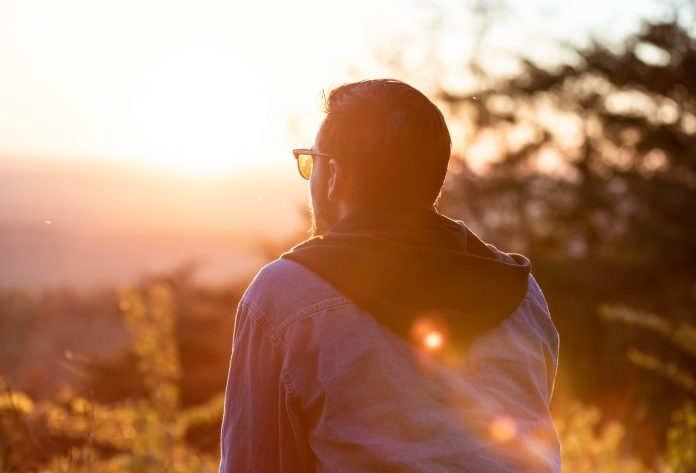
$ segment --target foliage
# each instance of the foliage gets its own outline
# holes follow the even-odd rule
[[[667,434],[667,446],[665,454],[667,469],[670,473],[686,473],[696,471],[696,405],[690,401],[684,404],[681,408],[673,413],[672,418],[672,422]]]
[[[682,353],[691,366],[696,360],[696,327],[688,322],[681,322],[677,324],[656,314],[640,311],[619,305],[601,305],[598,310],[600,316],[603,320],[622,323],[631,326],[639,327],[650,331],[669,342],[671,346]],[[628,348],[627,353],[628,360],[640,367],[651,371],[663,377],[692,396],[696,398],[696,379],[687,368],[674,361],[665,361],[653,354],[632,346]]]
[[[634,473],[685,473],[693,471],[696,466],[695,454],[696,438],[696,414],[693,401],[688,401],[679,409],[674,412],[666,440],[667,447],[664,456],[657,459],[653,467],[647,467],[640,459],[626,451],[625,438],[627,426],[616,420],[610,420],[603,422],[600,410],[595,406],[587,406],[576,402],[572,404],[565,416],[555,421],[562,447],[562,460],[563,470],[574,473],[611,472]]]
[[[574,473],[607,472],[646,473],[650,471],[638,460],[625,454],[621,450],[621,444],[625,434],[625,426],[617,422],[609,422],[600,427],[601,413],[596,407],[586,407],[575,403],[570,409],[567,417],[556,422],[556,426],[562,446],[562,461],[563,469]]]
[[[176,317],[171,284],[152,282],[142,289],[132,288],[124,291],[118,303],[126,326],[133,339],[139,373],[144,377],[145,396],[107,404],[69,392],[63,392],[54,400],[35,401],[4,383],[0,394],[0,471],[73,472],[193,472],[216,471],[218,459],[215,454],[199,450],[187,440],[187,432],[201,425],[214,425],[218,430],[223,400],[221,391],[207,402],[189,407],[181,407],[179,381],[181,369],[176,339]],[[645,466],[638,457],[626,450],[625,435],[630,426],[615,420],[603,421],[598,407],[573,403],[569,409],[555,420],[562,446],[564,470],[579,473],[593,471],[631,473],[655,472],[664,473],[682,473],[693,470],[695,463],[693,446],[696,439],[696,411],[693,403],[687,403],[673,413],[664,451],[652,468]],[[691,346],[690,339],[670,329],[669,324],[653,315],[633,312],[625,308],[606,307],[606,317],[646,326],[664,335],[669,334],[686,348]]]
[[[219,425],[223,402],[222,394],[218,394],[204,404],[187,408],[180,407],[178,378],[181,373],[175,334],[175,318],[170,287],[162,283],[149,285],[145,291],[131,289],[125,292],[119,304],[133,340],[138,359],[137,366],[147,388],[147,397],[105,405],[86,398],[66,393],[55,401],[34,402],[21,392],[14,391],[5,386],[0,402],[0,430],[2,442],[2,464],[6,471],[76,472],[187,472],[216,471],[218,459],[209,454],[199,452],[186,442],[186,431],[202,424]]]
[[[664,429],[670,413],[694,393],[694,358],[672,342],[696,327],[696,248],[696,124],[696,3],[675,1],[663,19],[645,20],[641,29],[613,46],[596,40],[586,47],[561,45],[568,60],[549,67],[520,56],[518,72],[509,78],[488,74],[480,64],[469,65],[468,72],[479,79],[480,88],[469,88],[466,75],[439,85],[435,92],[460,130],[465,130],[465,145],[457,149],[439,205],[441,212],[461,218],[484,238],[506,250],[522,252],[531,258],[534,273],[544,290],[561,337],[561,371],[573,373],[564,389],[586,402],[600,404],[603,411],[626,410],[637,420],[644,409],[650,414],[627,432],[628,440],[646,444],[637,448],[649,458],[657,453],[646,445],[656,436],[655,423]],[[633,323],[619,329],[612,319],[602,316],[603,308],[622,306],[641,313],[659,313],[670,328],[668,336]]]

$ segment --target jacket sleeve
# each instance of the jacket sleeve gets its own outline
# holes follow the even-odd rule
[[[264,318],[242,299],[237,308],[229,369],[226,388],[224,410],[221,431],[221,458],[218,473],[271,472],[299,472],[308,471],[308,458],[301,455],[306,450],[299,445],[302,436],[297,435],[299,423],[292,407],[291,394],[283,377],[282,347],[272,341]]]

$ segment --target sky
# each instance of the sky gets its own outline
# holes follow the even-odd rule
[[[150,0],[1,0],[0,5],[0,169],[12,161],[70,163],[76,160],[124,162],[143,169],[202,177],[228,175],[259,166],[274,166],[292,159],[289,148],[310,146],[320,119],[321,91],[351,79],[387,73],[375,54],[409,53],[425,46],[427,26],[438,11],[444,18],[439,54],[452,61],[465,54],[476,24],[465,12],[470,2],[459,0],[355,0],[348,2],[305,0],[286,1]],[[557,53],[549,44],[549,37],[583,43],[590,32],[617,37],[635,29],[639,18],[659,13],[657,2],[644,0],[585,1],[509,0],[496,9],[496,25],[487,42],[488,61],[505,65],[505,51],[520,50],[553,62]]]
[[[437,59],[452,71],[472,53],[473,37],[481,23],[469,13],[473,2],[462,0],[297,0],[289,1],[191,0],[0,0],[0,287],[42,288],[67,286],[84,287],[125,283],[144,273],[159,272],[191,260],[203,262],[199,274],[205,281],[226,282],[258,269],[266,257],[308,237],[308,185],[299,177],[290,149],[311,146],[321,120],[321,92],[356,78],[399,77],[426,92],[433,70],[421,66]],[[586,44],[592,31],[607,41],[616,41],[637,28],[640,18],[659,14],[658,2],[650,0],[587,0],[583,3],[557,0],[497,0],[487,41],[476,52],[487,67],[509,72],[513,53],[524,53],[546,63],[563,60],[553,40]],[[467,75],[457,72],[449,75],[452,86],[476,86]],[[396,71],[386,59],[403,57],[404,67]]]

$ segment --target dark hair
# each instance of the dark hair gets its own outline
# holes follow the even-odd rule
[[[324,100],[326,116],[321,131],[322,148],[333,156],[346,168],[349,175],[356,183],[356,192],[361,203],[380,201],[404,201],[432,205],[438,197],[444,181],[451,150],[451,138],[442,113],[424,94],[407,84],[396,79],[375,79],[346,84],[333,89]]]

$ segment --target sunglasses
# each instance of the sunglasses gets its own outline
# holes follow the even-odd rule
[[[332,157],[331,155],[324,153],[317,152],[310,149],[293,149],[293,154],[297,162],[298,170],[300,174],[305,180],[310,180],[313,167],[313,160],[315,156],[324,157]]]

